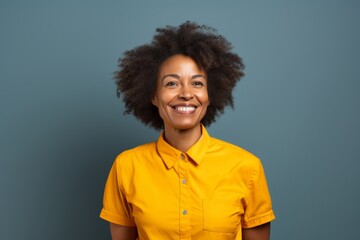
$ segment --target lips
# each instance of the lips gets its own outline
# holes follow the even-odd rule
[[[194,112],[196,108],[195,106],[191,106],[187,105],[188,106],[182,105],[176,105],[178,106],[173,106],[173,107],[177,112],[182,113],[190,113]]]

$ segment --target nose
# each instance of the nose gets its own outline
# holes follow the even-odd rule
[[[186,100],[191,100],[193,97],[193,93],[190,87],[188,86],[183,86],[181,89],[180,93],[179,94],[179,98]]]

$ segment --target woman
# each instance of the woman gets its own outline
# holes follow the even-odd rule
[[[243,75],[244,66],[240,57],[231,51],[231,44],[210,27],[197,25],[196,23],[187,22],[177,27],[167,27],[158,29],[151,44],[143,45],[125,53],[119,64],[120,69],[116,74],[117,89],[125,103],[126,113],[132,113],[145,124],[163,131],[156,142],[146,144],[124,152],[117,157],[109,174],[105,189],[103,207],[100,217],[110,222],[112,240],[135,239],[193,239],[197,240],[221,239],[268,240],[270,235],[270,223],[275,217],[273,211],[263,168],[258,158],[241,148],[209,136],[205,127],[210,125],[226,106],[233,106],[232,90]]]

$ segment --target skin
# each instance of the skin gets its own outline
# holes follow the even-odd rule
[[[137,238],[137,231],[136,227],[128,227],[119,225],[112,223],[110,223],[110,228],[111,236],[112,240],[136,240]]]
[[[164,129],[165,139],[168,143],[182,152],[186,152],[201,136],[201,121],[205,114],[209,103],[209,99],[207,89],[207,76],[205,72],[197,66],[192,58],[182,55],[174,55],[164,61],[160,67],[157,82],[157,87],[151,102],[159,109],[159,113],[164,122]],[[135,227],[128,227],[110,223],[110,228],[112,240],[133,240],[137,239],[137,231]],[[269,240],[270,236],[270,223],[256,227],[242,230],[243,240]]]
[[[243,240],[270,240],[270,223],[265,223],[265,224],[252,228],[246,229],[242,229],[242,232]]]
[[[183,55],[174,55],[163,62],[160,67],[157,82],[157,88],[152,100],[152,103],[159,109],[159,113],[164,122],[164,127],[165,139],[174,147],[185,153],[201,136],[201,121],[205,114],[209,103],[207,88],[206,72],[200,69],[197,65],[191,58]]]

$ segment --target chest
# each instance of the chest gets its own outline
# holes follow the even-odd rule
[[[192,237],[193,240],[198,233],[201,236],[212,233],[223,234],[227,234],[233,238],[240,226],[241,221],[241,217],[244,212],[244,204],[246,192],[246,183],[241,178],[239,171],[234,168],[223,166],[213,166],[209,164],[196,165],[187,159],[183,161],[178,161],[172,168],[168,169],[164,168],[164,165],[153,166],[144,166],[143,169],[137,169],[133,177],[131,192],[127,193],[127,199],[132,209],[132,213],[139,231],[148,234],[154,231],[158,234],[165,234],[164,239],[170,239],[174,236],[183,236],[184,239]]]

